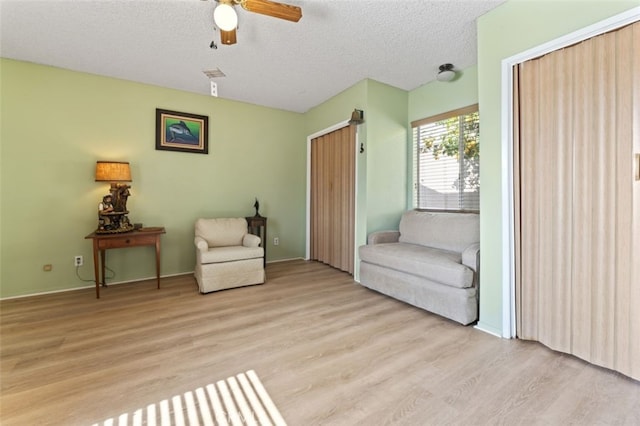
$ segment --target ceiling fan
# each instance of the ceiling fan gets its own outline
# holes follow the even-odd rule
[[[216,25],[220,30],[221,36],[221,44],[230,45],[237,43],[236,33],[238,18],[234,6],[239,5],[244,9],[248,11],[294,22],[298,22],[302,16],[302,10],[300,7],[268,0],[215,0],[219,3],[214,10],[214,21]]]

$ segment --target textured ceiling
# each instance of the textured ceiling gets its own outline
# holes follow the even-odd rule
[[[458,70],[476,64],[476,18],[505,1],[501,0],[285,0],[302,8],[303,16],[298,24],[248,12],[238,6],[239,26],[236,45],[223,46],[211,19],[216,1],[188,0],[0,0],[0,56],[208,95],[211,84],[202,71],[219,68],[227,75],[216,79],[219,97],[303,113],[363,79],[369,78],[406,90],[412,90],[434,79],[440,64],[452,62]],[[219,45],[217,49],[210,49],[212,39]]]

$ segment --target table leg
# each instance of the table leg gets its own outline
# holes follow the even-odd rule
[[[160,236],[157,236],[155,245],[156,251],[156,268],[157,284],[157,288],[160,289]]]
[[[267,250],[268,243],[267,238],[267,224],[265,220],[264,227],[263,246],[264,254],[263,263],[263,267],[266,268]]]
[[[93,242],[93,256],[94,270],[94,274],[96,289],[96,296],[98,300],[100,297],[100,291],[99,286],[100,288],[99,264],[98,251],[98,244],[96,239],[94,239]]]
[[[106,250],[101,250],[100,252],[101,262],[101,266],[102,280],[101,282],[103,287],[107,287],[106,280],[106,276],[105,271],[106,267],[105,256]]]

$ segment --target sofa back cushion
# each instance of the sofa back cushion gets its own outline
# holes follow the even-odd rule
[[[399,229],[400,233],[399,242],[414,244],[446,250],[453,251],[460,253],[471,244],[479,242],[479,215],[474,213],[429,212],[412,210],[404,213],[401,219]]]
[[[195,235],[204,238],[210,247],[241,246],[244,235],[248,233],[248,227],[246,219],[242,218],[227,218],[201,219],[196,220],[195,229]]]

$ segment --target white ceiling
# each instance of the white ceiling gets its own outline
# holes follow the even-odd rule
[[[303,9],[303,18],[295,23],[252,13],[236,7],[239,16],[238,43],[232,46],[223,46],[213,25],[214,0],[0,0],[0,55],[4,57],[208,95],[211,84],[202,71],[219,68],[227,75],[217,79],[219,97],[296,112],[304,112],[364,79],[369,78],[406,90],[412,90],[434,79],[440,64],[451,63],[461,70],[476,64],[476,18],[506,0],[284,0]],[[219,46],[216,50],[209,48],[212,39]]]

